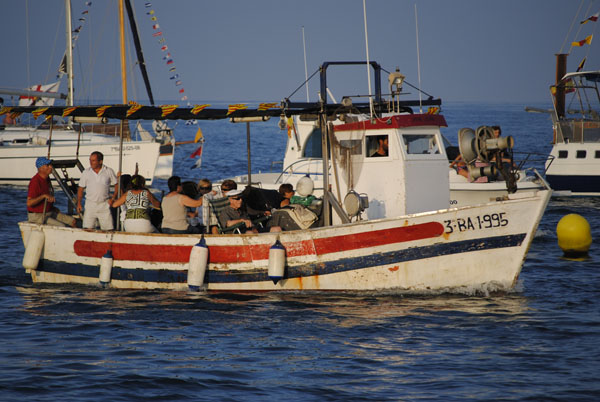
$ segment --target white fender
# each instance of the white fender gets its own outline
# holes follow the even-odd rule
[[[198,291],[203,283],[206,269],[208,262],[208,248],[203,236],[198,243],[192,247],[192,249],[190,253],[189,264],[187,281],[189,289],[193,291]]]
[[[111,280],[111,275],[113,264],[113,256],[110,249],[101,257],[101,263],[99,276],[99,280],[101,285],[105,286],[109,284]]]
[[[277,240],[271,247],[269,251],[269,256],[268,275],[275,285],[276,283],[283,278],[285,269],[285,249],[283,245]]]
[[[43,231],[39,230],[33,230],[29,235],[22,263],[23,267],[27,270],[35,270],[37,267],[41,256],[45,241],[45,235]]]

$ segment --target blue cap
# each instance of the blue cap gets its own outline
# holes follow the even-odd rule
[[[36,160],[36,168],[40,169],[39,168],[45,165],[48,165],[52,163],[53,161],[44,157],[38,157]]]

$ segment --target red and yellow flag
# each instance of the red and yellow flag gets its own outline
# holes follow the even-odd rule
[[[36,121],[38,117],[46,111],[50,107],[42,107],[44,108],[39,108],[33,111],[32,114],[35,120],[36,118]]]
[[[110,106],[101,106],[96,109],[96,113],[97,117],[103,117],[104,113]]]
[[[161,105],[160,107],[162,110],[162,112],[161,116],[164,117],[172,113],[178,106],[179,105]]]
[[[0,116],[10,112],[12,109],[12,107],[4,107],[0,108]]]
[[[585,24],[588,22],[596,22],[600,16],[600,12],[597,13],[580,22],[580,24]]]
[[[129,117],[143,107],[142,106],[142,105],[134,102],[130,102],[131,105],[129,109],[127,110],[126,117]]]
[[[196,115],[206,108],[212,105],[208,104],[204,104],[202,105],[193,105],[195,106],[191,109],[191,113],[195,115]]]
[[[580,72],[583,68],[585,64],[587,57],[584,57],[583,59],[578,66],[576,72]]]
[[[68,116],[74,111],[78,108],[76,107],[68,107],[63,110],[62,117],[64,117]]]
[[[247,104],[232,104],[228,106],[228,111],[227,115],[228,115],[236,111],[241,110],[247,109]]]
[[[260,111],[263,111],[274,108],[279,104],[277,102],[273,102],[271,103],[260,103],[258,107],[259,112]]]
[[[571,43],[572,46],[576,47],[580,47],[585,45],[586,44],[590,45],[592,42],[593,35],[590,35],[585,38],[585,39]]]

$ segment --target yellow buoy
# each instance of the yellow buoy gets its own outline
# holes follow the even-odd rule
[[[571,257],[578,257],[587,255],[592,242],[591,229],[587,220],[578,214],[569,214],[560,219],[557,225],[556,230],[559,246],[565,255]]]

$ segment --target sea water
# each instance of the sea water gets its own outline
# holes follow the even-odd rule
[[[34,285],[21,267],[23,248],[16,222],[26,219],[25,188],[0,186],[1,223],[0,228],[0,401],[165,401],[190,400],[244,401],[255,400],[317,401],[480,400],[598,400],[600,396],[600,230],[600,199],[553,199],[545,213],[530,250],[517,285],[511,292],[489,293],[482,289],[468,289],[462,294],[361,294],[350,293],[226,294],[104,289],[70,285]],[[449,127],[443,132],[455,145],[458,128],[497,124],[516,140],[516,151],[548,155],[553,130],[548,115],[524,113],[524,104],[451,104],[443,107]],[[217,121],[200,123],[205,139],[201,170],[193,168],[195,160],[189,157],[197,144],[183,145],[176,150],[174,172],[185,180],[212,179],[246,172],[246,126]],[[589,257],[581,262],[563,259],[554,231],[561,216],[577,212],[589,221],[594,239]],[[251,123],[252,172],[269,171],[273,161],[281,160],[287,136],[275,123]],[[175,132],[179,141],[193,139],[197,128],[179,122]],[[167,191],[165,180],[156,180],[156,189]],[[542,170],[543,158],[533,163]],[[546,108],[550,105],[529,105]]]

